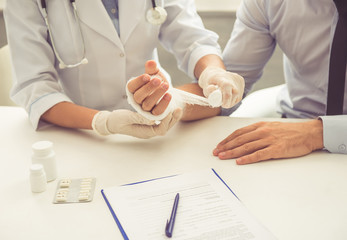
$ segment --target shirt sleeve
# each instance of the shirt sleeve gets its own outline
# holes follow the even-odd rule
[[[47,29],[37,1],[33,0],[28,0],[24,1],[18,0],[12,0],[7,2],[4,12],[8,42],[10,49],[13,71],[13,86],[10,94],[13,101],[17,104],[25,108],[28,113],[30,121],[35,130],[38,128],[41,115],[57,103],[65,101],[71,101],[64,93],[58,81],[58,75],[54,66],[55,62],[55,57],[51,47],[48,42]]]
[[[237,12],[237,16],[231,36],[223,52],[223,56],[224,62],[228,71],[235,72],[244,77],[245,81],[245,94],[247,94],[251,89],[254,83],[262,77],[263,70],[265,65],[271,57],[276,47],[276,41],[270,30],[270,22],[267,9],[271,7],[266,2],[266,0],[243,0]]]
[[[329,152],[347,154],[347,115],[340,115],[338,116],[319,116],[322,120],[323,124],[323,140],[324,146]]]
[[[205,28],[201,19],[196,11],[194,0],[173,0],[164,2],[166,11],[168,12],[167,19],[161,26],[159,39],[164,48],[174,55],[178,64],[178,68],[185,72],[193,79],[195,79],[194,70],[196,63],[204,56],[211,54],[217,55],[221,57],[221,50],[218,41],[218,35],[215,33],[206,29]]]
[[[220,115],[223,116],[228,116],[236,110],[241,104],[241,102],[238,103],[232,107],[230,108],[225,108],[221,107],[221,111]]]

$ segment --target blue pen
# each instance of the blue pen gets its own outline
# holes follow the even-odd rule
[[[175,219],[177,211],[179,199],[179,193],[177,193],[175,198],[171,214],[169,222],[168,219],[166,225],[165,229],[165,233],[167,237],[171,238],[172,236],[173,229],[174,227]]]

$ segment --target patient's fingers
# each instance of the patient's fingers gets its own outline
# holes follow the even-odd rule
[[[127,85],[129,92],[133,93],[137,90],[145,85],[150,81],[151,77],[147,74],[144,74],[130,80]]]

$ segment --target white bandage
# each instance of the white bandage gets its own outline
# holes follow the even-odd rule
[[[201,74],[198,81],[199,85],[203,90],[204,95],[209,98],[213,98],[213,102],[225,108],[231,108],[242,99],[244,88],[244,81],[243,77],[235,73],[229,72],[221,68],[217,67],[207,67]]]
[[[129,91],[127,85],[126,87],[126,91],[128,103],[140,114],[144,117],[150,120],[159,121],[165,118],[169,113],[174,111],[177,107],[172,97],[172,99],[167,107],[163,113],[159,115],[154,115],[150,112],[146,111],[143,110],[141,105],[137,103],[136,102],[134,99],[134,95]],[[151,78],[152,79],[155,77],[160,79],[162,78],[158,75],[152,75]],[[128,85],[131,80],[135,78],[133,78],[129,80],[127,84]],[[160,101],[159,99],[158,103]]]
[[[126,85],[126,91],[128,103],[140,114],[146,118],[150,120],[159,121],[163,119],[171,112],[175,109],[179,107],[184,109],[185,104],[205,106],[214,107],[219,107],[221,104],[221,93],[219,89],[218,89],[210,95],[208,99],[179,89],[174,88],[170,86],[167,92],[171,94],[172,98],[168,106],[162,114],[158,115],[154,115],[150,112],[143,110],[141,105],[136,102],[132,93],[129,91]],[[152,75],[151,78],[152,80],[154,77],[161,79],[160,75]],[[127,82],[129,83],[134,77]],[[158,102],[161,100],[160,98]]]

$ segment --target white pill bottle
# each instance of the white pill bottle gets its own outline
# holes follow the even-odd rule
[[[32,164],[30,168],[30,180],[31,188],[32,192],[37,193],[43,192],[46,190],[47,184],[46,175],[44,171],[43,166],[40,164]]]
[[[43,167],[46,174],[46,176],[47,182],[55,180],[57,177],[57,166],[55,153],[53,150],[53,143],[49,141],[40,141],[33,144],[32,147],[33,152],[32,157],[32,163],[35,164],[41,164]]]

